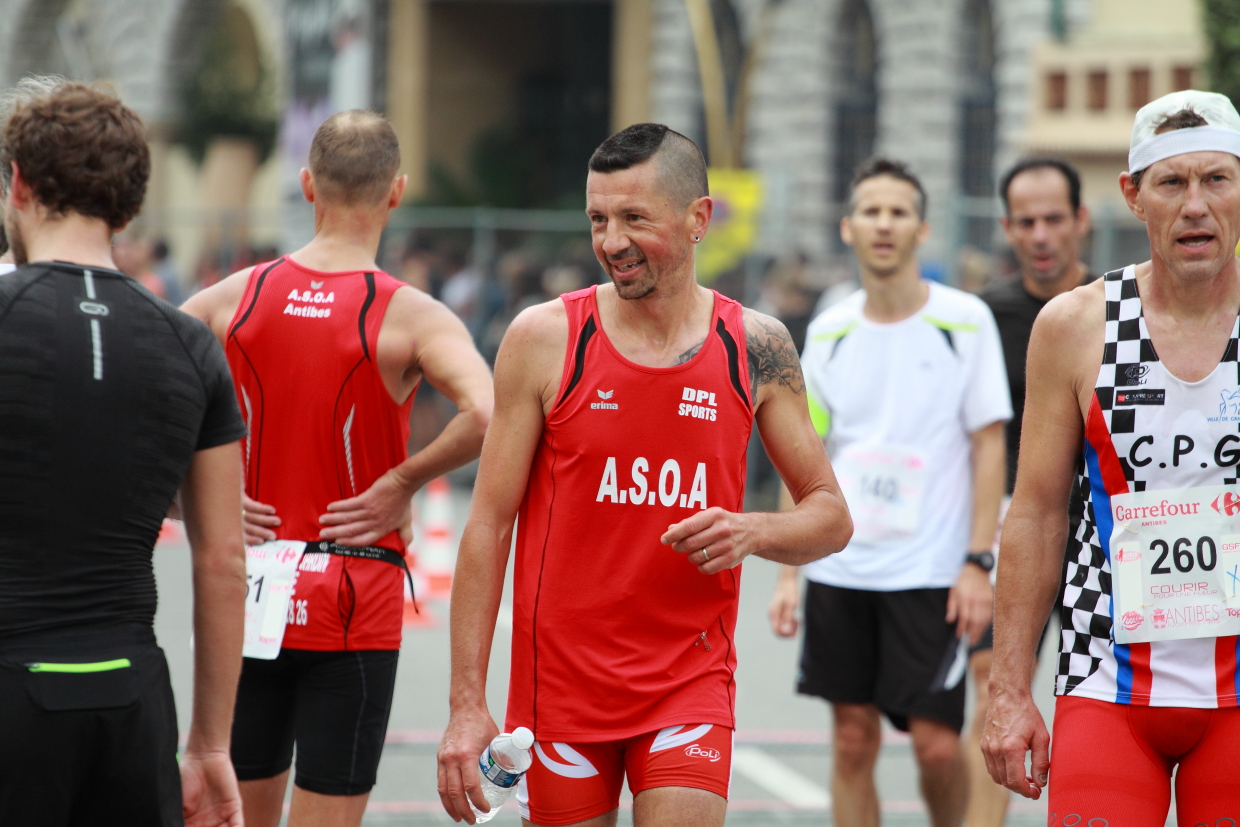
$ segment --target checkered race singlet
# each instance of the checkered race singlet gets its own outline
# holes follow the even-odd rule
[[[1103,360],[1086,420],[1081,485],[1086,505],[1084,518],[1069,548],[1061,616],[1063,625],[1056,692],[1120,703],[1207,708],[1237,705],[1237,637],[1202,638],[1123,645],[1114,643],[1109,545],[1112,526],[1111,496],[1122,493],[1236,484],[1236,462],[1240,455],[1240,366],[1237,362],[1238,319],[1219,365],[1201,382],[1184,383],[1163,367],[1149,338],[1133,266],[1105,274],[1106,330]]]

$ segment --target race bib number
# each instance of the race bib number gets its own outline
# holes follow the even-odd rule
[[[1234,486],[1212,486],[1187,489],[1150,491],[1112,496],[1111,501],[1113,524],[1110,547],[1115,641],[1122,644],[1240,634],[1240,535],[1237,531],[1240,514],[1240,501]]]
[[[257,546],[246,546],[247,594],[246,598],[243,655],[251,658],[271,660],[279,655],[287,620],[287,613],[299,562],[307,543],[290,541],[270,541]]]
[[[908,539],[916,533],[919,522],[926,475],[926,459],[920,452],[886,445],[851,445],[840,450],[832,462],[854,522],[853,541],[869,544]]]

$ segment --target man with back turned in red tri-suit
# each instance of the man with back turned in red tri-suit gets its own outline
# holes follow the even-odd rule
[[[461,321],[436,300],[380,271],[375,262],[381,233],[405,190],[405,176],[398,176],[399,148],[391,126],[378,114],[354,110],[332,116],[316,131],[300,184],[315,209],[315,239],[291,255],[241,271],[190,299],[184,310],[205,320],[224,344],[250,435],[244,444],[247,542],[253,547],[280,541],[306,545],[294,572],[286,613],[268,611],[257,632],[266,633],[273,614],[287,619],[281,644],[245,658],[233,731],[232,757],[240,779],[248,826],[275,827],[280,818],[295,743],[297,768],[289,825],[358,825],[376,774],[391,706],[403,613],[403,560],[412,494],[426,482],[474,458],[478,452],[492,406],[492,379]],[[415,389],[423,377],[458,406],[459,413],[430,445],[408,458],[409,414]],[[261,600],[260,572],[252,571],[251,601]],[[266,552],[250,549],[250,564]],[[267,601],[275,600],[268,572]]]

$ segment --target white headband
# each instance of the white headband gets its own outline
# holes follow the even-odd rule
[[[1202,151],[1216,151],[1230,153],[1240,158],[1240,133],[1228,127],[1207,125],[1173,130],[1147,138],[1129,151],[1129,172],[1133,173],[1147,168],[1157,162],[1179,154]]]

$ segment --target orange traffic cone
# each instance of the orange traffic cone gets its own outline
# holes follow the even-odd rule
[[[420,568],[427,580],[427,597],[444,599],[450,596],[456,557],[456,546],[453,535],[451,490],[447,478],[442,476],[433,480],[427,485],[423,506],[422,534],[419,558]]]

